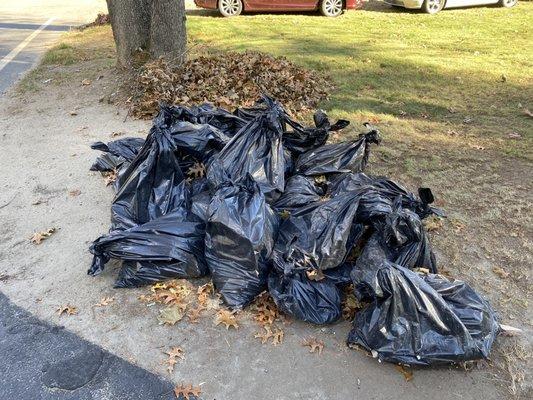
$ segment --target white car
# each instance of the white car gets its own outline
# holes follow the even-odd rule
[[[434,14],[445,8],[455,8],[467,6],[498,4],[499,6],[509,8],[517,4],[518,0],[384,0],[386,3],[396,7],[403,7],[409,9],[420,9],[425,12],[430,14]]]

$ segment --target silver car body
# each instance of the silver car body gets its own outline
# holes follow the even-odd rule
[[[498,0],[447,0],[443,9],[463,7],[466,6],[485,5],[496,4],[500,1]],[[410,9],[420,9],[425,1],[423,0],[383,0],[388,4],[402,7]]]

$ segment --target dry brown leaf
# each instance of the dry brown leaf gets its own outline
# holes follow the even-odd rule
[[[167,364],[167,372],[172,373],[174,369],[175,364],[177,363],[177,359],[184,359],[184,352],[182,348],[181,347],[175,346],[170,349],[170,351],[164,353],[168,355],[168,359],[163,363]]]
[[[196,179],[204,177],[206,172],[205,165],[202,163],[196,162],[188,169],[187,174],[190,179]]]
[[[493,267],[492,271],[502,279],[505,279],[509,277],[510,273],[504,270],[503,268],[499,266],[494,266],[496,267]]]
[[[397,371],[401,373],[404,377],[407,382],[411,381],[413,378],[413,372],[402,365],[396,365],[395,367]]]
[[[81,82],[82,86],[86,86],[91,85],[92,81],[89,79],[83,79]]]
[[[192,400],[190,396],[193,396],[197,398],[201,395],[201,391],[200,387],[194,387],[190,384],[186,386],[182,384],[180,385],[175,387],[174,389],[174,393],[177,399],[178,398],[183,397],[188,400]]]
[[[428,232],[435,232],[442,228],[444,223],[443,224],[443,219],[437,216],[430,216],[423,221],[424,226]]]
[[[268,326],[263,326],[264,332],[258,332],[253,336],[256,338],[260,339],[262,344],[263,344],[267,343],[269,339],[273,337],[273,334],[271,328],[270,330],[270,326],[266,325]]]
[[[278,328],[277,328],[272,337],[272,344],[275,346],[282,344],[284,336],[284,331]]]
[[[184,316],[184,310],[178,305],[176,305],[171,307],[161,310],[158,318],[160,324],[174,325],[181,320]]]
[[[223,309],[219,310],[215,318],[214,324],[217,326],[223,323],[228,331],[231,326],[235,329],[239,328],[236,318],[233,312],[232,312],[228,310]]]
[[[201,305],[198,305],[196,308],[192,309],[187,313],[187,317],[188,317],[190,323],[198,323],[198,320],[201,314],[205,309],[206,308]]]
[[[77,189],[69,191],[69,195],[73,197],[76,197],[80,195],[81,194],[81,190]]]
[[[114,297],[103,297],[100,301],[99,303],[95,304],[95,307],[102,307],[107,306],[115,300]]]
[[[56,311],[59,316],[61,316],[64,314],[68,316],[74,315],[78,313],[78,312],[77,308],[68,304],[58,307]]]
[[[35,244],[39,245],[42,241],[47,239],[49,237],[54,233],[56,232],[56,228],[50,228],[46,230],[34,233],[30,238],[30,241]]]
[[[106,186],[108,186],[116,181],[117,177],[117,172],[115,168],[114,170],[110,171],[106,171],[102,173],[105,179],[104,181]]]
[[[302,346],[305,346],[310,348],[310,353],[315,353],[321,354],[323,349],[325,346],[323,342],[313,337],[311,337],[306,339],[302,342]]]
[[[318,269],[314,269],[310,271],[306,271],[307,276],[309,280],[314,281],[319,281],[324,279],[325,277],[322,271]]]

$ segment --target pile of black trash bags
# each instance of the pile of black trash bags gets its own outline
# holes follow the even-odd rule
[[[228,307],[239,310],[267,289],[280,310],[293,317],[316,324],[331,324],[341,318],[341,302],[347,285],[353,284],[356,297],[368,305],[356,314],[347,343],[362,346],[381,360],[407,364],[427,365],[486,358],[499,329],[497,318],[489,303],[464,282],[448,279],[438,274],[436,262],[421,219],[433,214],[441,215],[441,211],[431,206],[433,195],[429,189],[421,188],[416,196],[388,178],[368,176],[364,173],[371,145],[380,143],[380,133],[368,125],[358,139],[326,145],[330,132],[345,128],[350,122],[342,120],[332,124],[323,111],[314,114],[315,127],[305,127],[290,118],[281,105],[265,95],[253,108],[237,108],[233,113],[207,104],[196,107],[162,106],[146,139],[128,138],[108,143],[94,143],[93,148],[103,152],[92,167],[94,171],[117,171],[116,195],[111,205],[111,231],[93,242],[90,248],[94,258],[88,274],[98,275],[111,258],[123,262],[114,287],[135,287],[171,278],[199,278],[210,274],[217,290]]]

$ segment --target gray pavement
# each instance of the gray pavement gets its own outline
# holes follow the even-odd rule
[[[90,399],[94,400],[107,399],[152,400],[175,399],[172,383],[109,353],[95,345],[66,330],[61,326],[51,325],[32,316],[27,312],[9,302],[6,296],[0,293],[0,399],[35,400],[79,400]]]
[[[4,93],[32,67],[36,64],[44,52],[58,39],[61,34],[75,26],[91,21],[99,11],[105,11],[105,1],[99,0],[48,0],[44,1],[34,0],[1,0],[0,5],[0,96]]]

